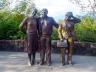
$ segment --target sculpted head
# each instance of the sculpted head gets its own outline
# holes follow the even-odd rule
[[[32,15],[33,17],[36,16],[37,12],[37,9],[36,8],[32,10]]]
[[[67,12],[65,15],[65,20],[69,19],[73,17],[73,13],[71,12]]]
[[[41,16],[44,17],[46,17],[48,13],[48,10],[45,8],[43,8],[41,12]]]

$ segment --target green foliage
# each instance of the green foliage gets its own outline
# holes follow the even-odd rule
[[[82,19],[81,23],[76,25],[75,28],[76,36],[79,41],[93,42],[96,42],[96,24],[94,20],[95,19],[93,19],[89,17],[86,17],[82,18]]]
[[[0,11],[0,39],[19,39],[25,36],[24,35],[21,31],[20,33],[19,26],[19,25],[24,17],[25,16],[17,13],[12,13],[4,11]]]
[[[19,2],[21,3],[19,5],[15,5],[17,6],[13,9],[13,11],[21,13],[21,12],[25,12],[28,4],[27,4],[26,0],[24,1],[24,0]]]
[[[81,18],[81,22],[80,23],[75,25],[75,33],[78,41],[91,42],[96,42],[96,20],[90,17],[89,17],[85,16],[87,17]],[[53,32],[52,37],[53,41],[55,39],[59,39],[58,36],[58,34],[57,29],[54,29]],[[63,20],[59,20],[60,25],[62,22],[63,24]]]
[[[55,27],[53,30],[52,37],[51,35],[52,40],[58,40],[59,39],[58,35],[58,31]]]
[[[34,8],[36,8],[34,3],[33,0],[22,0],[17,2],[20,2],[17,4],[16,5],[12,10],[13,11],[18,12],[22,14],[26,14],[24,15],[29,16],[31,15]]]
[[[0,0],[0,9],[4,9],[7,5],[7,0]]]
[[[14,13],[7,11],[0,11],[0,39],[23,39],[27,36],[25,36],[25,32],[24,34],[19,28],[19,25],[21,22],[25,17],[25,16],[17,12],[12,12]],[[96,20],[95,20],[90,17],[85,17],[81,19],[81,23],[77,24],[76,23],[75,30],[76,36],[78,40],[79,41],[94,42],[96,42]],[[53,31],[52,36],[51,36],[53,40],[55,40],[60,39],[58,37],[58,33],[56,28],[54,28]],[[61,24],[63,20],[60,20],[60,22]]]

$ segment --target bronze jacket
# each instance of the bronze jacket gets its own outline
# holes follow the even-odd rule
[[[54,27],[58,28],[58,25],[52,17],[47,17],[46,19],[40,18],[39,21],[39,33],[42,35],[49,35],[50,36],[52,34],[53,28]]]
[[[32,17],[28,17],[27,19],[26,17],[20,25],[20,27],[24,28],[25,29],[27,34],[32,33],[33,34],[37,34],[37,19]]]

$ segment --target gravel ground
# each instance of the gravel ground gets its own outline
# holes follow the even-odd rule
[[[39,62],[40,58],[38,52],[36,55],[36,64],[33,66],[28,66],[28,62],[27,53],[21,52],[0,52],[0,72],[96,72],[96,57],[90,56],[85,56],[73,55],[73,59],[74,65],[68,65],[62,66],[60,60],[60,55],[58,54],[52,54],[52,66],[47,66],[45,65],[41,66],[38,64],[37,63]]]

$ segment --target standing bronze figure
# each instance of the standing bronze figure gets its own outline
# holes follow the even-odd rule
[[[42,15],[40,19],[39,27],[39,31],[41,39],[40,38],[41,44],[40,54],[41,62],[40,60],[40,65],[43,65],[45,61],[47,64],[48,65],[50,66],[51,64],[51,35],[53,30],[53,26],[56,26],[54,27],[58,28],[58,24],[56,23],[52,17],[48,17],[47,14],[48,14],[48,10],[44,8],[42,11]],[[45,59],[45,54],[46,56],[46,62]]]
[[[75,17],[74,17],[72,12],[67,12],[65,16],[65,18],[64,23],[59,26],[58,30],[60,39],[61,39],[61,41],[64,39],[68,40],[67,41],[68,46],[67,51],[67,64],[72,64],[72,54],[74,46],[74,34],[75,36],[74,31],[74,26],[75,24],[80,22],[80,19],[79,19]],[[63,60],[65,59],[64,56],[64,52],[61,53],[63,53],[62,56],[63,57],[62,60],[63,64],[65,64],[65,62]]]
[[[20,28],[24,28],[26,30],[27,38],[27,49],[29,61],[29,65],[33,65],[35,62],[35,56],[38,44],[38,38],[37,40],[38,36],[38,32],[37,25],[37,20],[36,15],[37,11],[35,8],[32,13],[32,16],[24,19],[22,23],[20,24]]]

